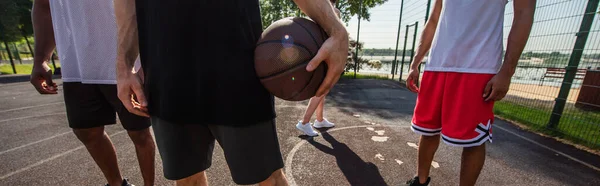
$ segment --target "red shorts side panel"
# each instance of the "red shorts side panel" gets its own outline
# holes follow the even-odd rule
[[[442,108],[442,137],[443,141],[450,145],[466,147],[478,146],[491,139],[491,128],[494,118],[493,110],[494,102],[490,101],[488,102],[484,101],[483,95],[485,87],[494,75],[493,74],[458,73],[448,72],[446,78]]]
[[[442,129],[442,105],[444,88],[444,84],[446,73],[432,72],[425,71],[423,76],[417,99],[414,113],[412,121],[412,125],[411,129],[416,133],[429,136],[438,135]]]

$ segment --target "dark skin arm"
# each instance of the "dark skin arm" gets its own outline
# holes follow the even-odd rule
[[[417,48],[416,53],[411,63],[409,75],[407,79],[407,88],[413,92],[418,93],[419,89],[415,84],[414,81],[418,79],[420,73],[418,68],[426,54],[430,50],[432,43],[435,34],[442,8],[442,0],[437,0],[435,3],[429,19],[426,24],[421,36],[419,44]]]
[[[510,86],[511,79],[514,73],[520,57],[529,37],[533,22],[536,0],[513,0],[514,8],[514,17],[512,27],[508,39],[508,43],[503,65],[500,70],[487,84],[483,94],[485,101],[498,101],[504,98],[508,91]]]
[[[33,68],[31,73],[30,82],[40,94],[57,94],[57,85],[52,80],[52,72],[47,63],[51,56],[56,45],[55,42],[54,33],[50,8],[49,0],[35,0],[33,4],[32,13],[32,19],[33,23],[35,47],[34,50],[35,55],[33,62]]]
[[[329,1],[319,0],[294,0],[300,9],[307,15],[324,29],[330,37],[325,41],[313,59],[309,63],[307,67],[307,71],[314,71],[322,61],[328,64],[328,70],[325,78],[315,96],[321,96],[328,92],[335,84],[339,79],[345,67],[348,53],[348,34],[343,24],[336,14],[333,6]]]

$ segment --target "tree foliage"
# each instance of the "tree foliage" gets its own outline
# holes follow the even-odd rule
[[[261,12],[263,27],[265,28],[275,21],[287,17],[299,17],[304,15],[301,11],[292,0],[260,0]],[[370,20],[370,14],[369,9],[382,4],[388,0],[362,0],[363,6],[360,6],[360,0],[338,0],[335,6],[340,10],[341,15],[341,19],[346,23],[350,22],[351,17],[357,15],[360,11],[361,19],[366,20]]]
[[[32,0],[0,0],[0,41],[12,42],[21,40],[25,36],[31,36],[33,33],[33,28],[31,20],[31,16]]]

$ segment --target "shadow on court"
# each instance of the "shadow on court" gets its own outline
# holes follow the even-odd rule
[[[319,150],[335,157],[337,165],[341,171],[344,175],[349,184],[354,186],[359,185],[387,185],[380,172],[378,167],[374,164],[370,162],[365,161],[350,148],[345,143],[341,143],[328,133],[326,132],[322,132],[321,135],[325,141],[327,141],[333,147],[331,148],[322,144],[311,139],[306,140]]]

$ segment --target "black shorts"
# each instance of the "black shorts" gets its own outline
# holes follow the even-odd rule
[[[156,117],[151,117],[152,124],[158,148],[162,159],[164,174],[167,179],[174,180],[182,179],[188,177],[205,170],[211,166],[213,150],[216,138],[222,148],[234,182],[238,184],[254,184],[265,180],[276,170],[283,168],[283,163],[276,132],[275,121],[271,120],[253,125],[241,127],[237,127],[217,125],[208,125],[178,124],[165,121]]]
[[[84,129],[93,128],[116,123],[116,113],[118,114],[120,122],[126,130],[133,131],[142,130],[150,127],[150,122],[149,118],[144,117],[133,114],[127,111],[117,96],[117,92],[116,85],[94,84],[84,84],[77,82],[64,82],[63,85],[64,97],[69,125],[72,129]]]

